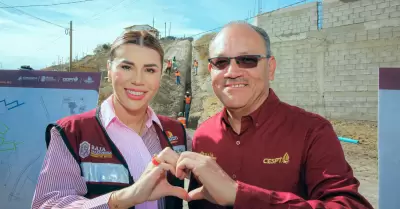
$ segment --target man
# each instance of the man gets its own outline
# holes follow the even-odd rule
[[[344,208],[371,209],[372,207],[364,197],[358,193],[359,182],[353,175],[352,169],[346,161],[339,141],[330,123],[322,117],[281,101],[270,87],[269,81],[274,80],[276,61],[271,54],[269,37],[263,29],[244,23],[235,22],[225,26],[211,42],[209,50],[210,57],[209,62],[213,90],[225,107],[222,111],[205,121],[196,131],[193,137],[192,152],[182,152],[177,163],[177,177],[183,178],[183,170],[188,169],[193,172],[189,187],[189,208],[194,209],[206,208],[211,209],[223,206],[232,206],[236,209],[260,208],[265,209],[291,208],[302,209],[323,209]]]
[[[167,72],[169,76],[170,75],[172,66],[172,61],[170,60],[167,61],[166,74]]]
[[[189,114],[190,110],[191,98],[190,93],[188,90],[185,95],[185,117],[187,122],[189,119]]]
[[[193,64],[194,74],[197,75],[198,69],[198,61],[195,59]]]
[[[176,67],[174,68],[175,72],[176,80],[176,84],[178,85],[182,84],[180,82],[180,72]]]

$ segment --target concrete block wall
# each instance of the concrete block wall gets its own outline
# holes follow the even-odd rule
[[[316,2],[312,2],[314,3],[310,3],[295,7],[286,8],[278,11],[264,13],[263,15],[256,18],[257,23],[255,24],[264,28],[269,34],[278,36],[283,35],[283,36],[298,33],[304,32],[312,30],[317,30],[317,11]]]
[[[361,23],[379,21],[383,20],[387,20],[391,18],[400,18],[400,0],[349,0],[345,1],[341,0],[325,0],[323,3],[323,28],[328,28]]]
[[[272,43],[271,45],[273,54],[276,58],[278,64],[275,81],[272,82],[272,86],[282,100],[291,104],[302,107],[310,111],[315,112],[327,117],[335,119],[370,120],[377,121],[378,89],[378,67],[400,67],[400,22],[397,17],[391,17],[392,10],[388,10],[389,14],[388,18],[366,22],[349,24],[329,27],[318,31],[313,30],[285,35],[270,34]],[[345,4],[338,0],[325,2],[330,6],[337,5],[332,8],[340,8],[355,7],[357,1],[350,2]],[[268,29],[263,21],[267,19],[259,18],[257,24],[265,29]],[[398,0],[387,1],[375,0],[376,5],[383,2],[397,2]],[[395,4],[396,11],[400,11],[400,7]],[[287,12],[293,14],[292,9]]]

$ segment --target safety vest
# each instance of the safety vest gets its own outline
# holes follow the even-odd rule
[[[179,72],[175,72],[175,76],[180,76],[180,72],[178,71]]]
[[[81,175],[86,181],[87,191],[86,198],[93,198],[117,190],[127,187],[135,183],[134,182],[125,159],[110,138],[102,125],[99,117],[100,107],[85,113],[70,116],[57,121],[55,124],[49,124],[46,130],[46,144],[49,145],[51,139],[50,134],[51,127],[55,127],[59,131],[65,144],[76,161],[80,165]],[[162,148],[169,147],[179,153],[187,150],[185,127],[177,121],[165,116],[157,115],[162,125],[163,130],[157,123],[153,122]],[[171,196],[165,197],[166,209],[182,208],[183,203],[181,199]],[[183,187],[185,182],[168,173],[167,178],[171,185]]]
[[[184,117],[178,117],[177,119],[186,129],[186,118]]]
[[[191,98],[192,97],[188,96],[186,97],[185,98],[186,104],[190,104],[191,100]]]

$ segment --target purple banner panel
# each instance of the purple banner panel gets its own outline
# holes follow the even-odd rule
[[[400,90],[400,68],[380,68],[379,71],[379,89],[396,90]]]
[[[68,89],[75,89],[92,90],[99,91],[101,76],[100,72],[61,72],[55,71],[23,70],[0,70],[0,87],[16,87],[39,88],[45,88]]]

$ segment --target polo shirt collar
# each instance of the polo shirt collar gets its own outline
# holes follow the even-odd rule
[[[117,118],[115,113],[113,101],[113,95],[110,95],[101,105],[101,119],[103,124],[102,125],[106,128],[112,123],[119,119]],[[154,122],[158,125],[163,129],[160,121],[153,109],[150,107],[148,107],[147,112],[148,116],[149,116],[147,121],[146,122],[146,127],[149,128],[153,125],[153,121]]]
[[[276,109],[280,103],[279,99],[271,87],[269,90],[269,94],[267,98],[260,107],[253,112],[248,115],[249,119],[251,120],[253,125],[256,126],[268,120],[275,113]],[[229,125],[228,115],[226,107],[224,107],[222,112],[220,115],[220,119],[221,123],[226,123],[224,124]]]

